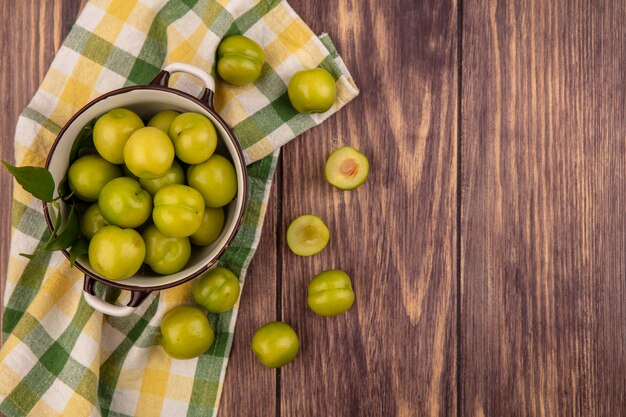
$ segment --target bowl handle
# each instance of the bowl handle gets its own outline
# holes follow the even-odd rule
[[[215,81],[207,72],[195,66],[186,63],[174,62],[165,66],[165,67],[150,83],[150,85],[155,85],[163,87],[168,87],[169,80],[171,73],[182,72],[192,75],[198,78],[203,82],[205,87],[201,93],[200,100],[206,103],[210,108],[214,109],[214,102],[213,100],[215,88]]]
[[[126,306],[119,306],[108,303],[95,295],[94,286],[96,280],[86,274],[84,278],[83,295],[86,302],[97,311],[111,316],[120,317],[126,317],[133,313],[138,306],[147,298],[151,291],[147,291],[131,290],[131,298]]]

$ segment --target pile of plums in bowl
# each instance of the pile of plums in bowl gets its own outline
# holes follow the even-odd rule
[[[70,164],[67,176],[69,187],[77,199],[89,204],[81,217],[81,233],[89,240],[88,259],[93,270],[103,277],[112,280],[124,279],[135,275],[144,264],[157,274],[173,274],[182,270],[191,258],[192,245],[205,246],[211,244],[220,236],[224,223],[224,207],[237,195],[237,177],[233,164],[225,157],[215,152],[218,140],[215,128],[209,119],[198,113],[159,112],[150,119],[146,127],[138,115],[128,109],[116,108],[98,118],[93,128],[93,149],[86,147],[86,153]]]

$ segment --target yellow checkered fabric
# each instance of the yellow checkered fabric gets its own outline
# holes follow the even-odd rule
[[[183,61],[213,72],[215,52],[222,37],[242,33],[263,46],[267,58],[260,78],[253,84],[239,88],[217,81],[216,106],[243,146],[250,179],[250,202],[241,230],[220,263],[235,272],[243,283],[247,268],[257,246],[279,148],[294,137],[325,120],[359,93],[328,35],[316,36],[285,1],[131,0],[92,0],[87,4],[57,54],[38,92],[20,117],[16,131],[15,148],[16,164],[42,166],[57,133],[72,115],[92,99],[122,86],[148,83],[168,62]],[[239,305],[225,314],[208,316],[217,338],[207,353],[189,361],[171,359],[159,345],[159,324],[165,312],[177,305],[191,303],[190,283],[151,295],[129,318],[112,318],[96,312],[82,300],[82,277],[61,254],[43,254],[30,260],[18,255],[35,251],[49,236],[39,202],[16,185],[12,213],[12,238],[6,288],[3,331],[5,343],[0,352],[0,411],[9,416],[204,416],[216,415]],[[319,115],[298,114],[289,104],[285,86],[295,71],[320,66],[328,69],[336,80],[338,96],[332,109]],[[174,76],[171,86],[195,94],[201,90],[195,79]],[[107,296],[125,305],[128,295],[107,292]]]

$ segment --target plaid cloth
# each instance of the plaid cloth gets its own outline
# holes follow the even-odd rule
[[[183,61],[213,72],[216,47],[224,36],[241,33],[257,41],[266,51],[266,64],[256,84],[237,88],[217,82],[216,106],[236,134],[245,151],[250,179],[250,203],[238,236],[220,262],[238,274],[242,283],[258,242],[279,147],[322,121],[359,94],[355,85],[327,35],[316,37],[285,1],[112,0],[93,0],[87,4],[57,54],[38,92],[20,117],[16,131],[15,155],[18,165],[43,165],[48,151],[61,127],[84,104],[106,92],[123,86],[148,83],[168,62]],[[210,416],[216,414],[232,340],[238,306],[223,315],[208,315],[217,339],[207,353],[193,360],[172,360],[158,344],[159,324],[164,314],[176,305],[192,303],[190,283],[151,295],[132,316],[125,318],[108,317],[94,311],[82,300],[82,275],[59,253],[41,255],[30,261],[17,254],[31,252],[49,237],[39,202],[16,185],[12,213],[13,230],[6,288],[3,333],[5,342],[0,353],[0,411],[9,416]],[[334,106],[328,113],[311,115],[297,114],[287,101],[286,84],[295,71],[320,66],[327,68],[336,79],[338,96]],[[197,95],[201,87],[192,77],[173,77],[172,86]],[[106,294],[124,305],[129,295]]]

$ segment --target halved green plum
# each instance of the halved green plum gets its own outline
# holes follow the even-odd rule
[[[325,176],[327,181],[332,185],[341,190],[349,190],[356,189],[365,182],[369,172],[369,163],[366,155],[354,148],[349,146],[345,146],[336,150],[328,157],[325,167]]]
[[[292,221],[287,230],[286,240],[289,247],[295,255],[304,256],[310,256],[321,252],[326,246],[330,237],[330,233],[324,222],[318,217],[310,214],[306,214],[298,217]]]

